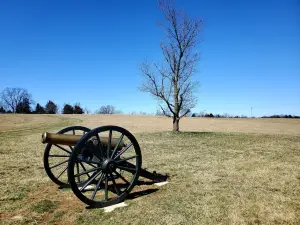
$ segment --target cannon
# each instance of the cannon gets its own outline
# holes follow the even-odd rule
[[[168,180],[168,174],[160,174],[155,171],[151,172],[142,168],[142,156],[139,144],[133,135],[127,130],[121,127],[108,125],[96,128],[92,130],[82,126],[73,126],[65,128],[56,133],[52,133],[46,132],[42,134],[42,143],[46,144],[44,155],[44,167],[49,178],[61,188],[66,188],[70,187],[75,195],[83,202],[91,207],[105,207],[122,202],[139,182],[139,177],[143,177],[155,182],[160,182]]]

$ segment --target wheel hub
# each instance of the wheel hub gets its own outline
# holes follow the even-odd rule
[[[102,164],[102,169],[104,172],[108,172],[112,171],[112,172],[114,171],[116,167],[114,166],[116,165],[113,159],[105,159]]]

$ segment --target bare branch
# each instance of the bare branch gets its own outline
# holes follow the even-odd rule
[[[166,35],[166,39],[160,43],[160,46],[164,61],[160,64],[154,64],[153,69],[149,63],[142,63],[140,70],[143,77],[144,81],[140,89],[145,92],[149,93],[163,104],[158,104],[164,115],[173,116],[173,123],[178,123],[181,118],[189,113],[192,108],[196,106],[196,98],[194,94],[197,88],[198,83],[192,80],[192,76],[196,70],[196,64],[199,59],[195,48],[198,41],[199,34],[202,21],[189,18],[185,11],[176,9],[170,0],[159,0],[159,7],[165,18],[165,23],[160,24]],[[179,126],[173,128],[173,130],[179,131]]]
[[[190,111],[191,110],[187,110],[185,113],[180,116],[180,118],[181,118],[187,115]]]
[[[33,103],[31,96],[26,89],[20,88],[5,88],[1,93],[0,97],[1,97],[3,104],[6,109],[12,111],[10,112],[16,113],[17,107],[20,106],[21,103],[26,100],[27,104],[29,104],[29,105]]]
[[[171,117],[170,113],[168,112],[169,111],[164,108],[159,104],[160,107],[163,113],[163,115],[168,116],[166,117]]]

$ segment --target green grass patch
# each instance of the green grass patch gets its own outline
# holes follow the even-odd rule
[[[58,203],[50,200],[45,199],[47,200],[43,200],[33,205],[31,209],[35,212],[41,213],[50,212],[54,211],[58,206]]]
[[[16,200],[21,200],[25,198],[27,194],[27,192],[19,191],[16,192],[11,194],[7,197],[7,200],[18,201]]]
[[[49,224],[56,224],[56,222],[60,221],[66,213],[65,211],[57,211],[59,212],[55,212],[49,221]]]

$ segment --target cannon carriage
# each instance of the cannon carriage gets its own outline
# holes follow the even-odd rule
[[[123,201],[136,185],[138,185],[139,177],[143,177],[155,182],[167,181],[168,175],[159,174],[154,171],[150,172],[142,168],[142,156],[140,147],[134,136],[127,130],[121,127],[115,126],[104,126],[96,128],[92,130],[88,128],[80,126],[71,126],[63,129],[56,133],[50,133],[46,132],[42,134],[42,143],[47,144],[44,153],[44,167],[47,174],[51,180],[62,188],[66,188],[70,187],[76,196],[86,204],[92,207],[104,207],[119,203]]]

